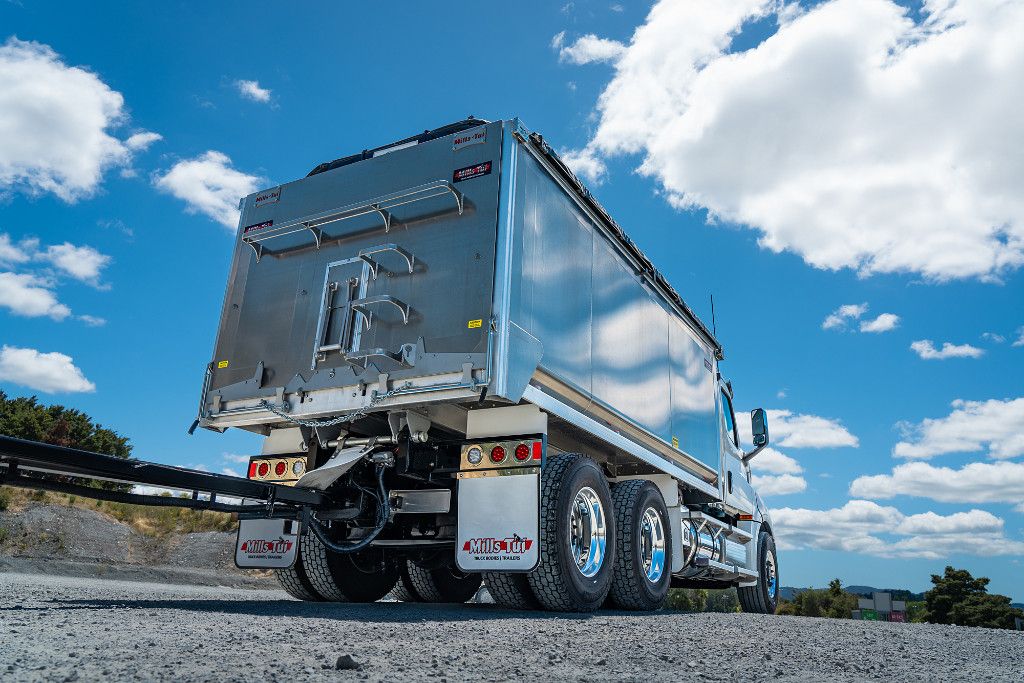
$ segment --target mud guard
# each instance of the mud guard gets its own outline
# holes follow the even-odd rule
[[[458,492],[458,525],[456,551],[456,562],[459,569],[466,572],[530,572],[536,567],[540,559],[539,540],[539,503],[540,467],[521,468],[459,473]]]

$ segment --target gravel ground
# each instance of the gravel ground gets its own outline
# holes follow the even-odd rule
[[[0,572],[0,678],[5,681],[140,680],[151,681],[430,680],[718,680],[853,681],[877,679],[908,681],[1024,681],[1024,633],[927,625],[877,623],[749,615],[658,613],[644,616],[609,611],[587,616],[509,612],[485,605],[435,605],[388,603],[360,605],[299,603],[279,591],[173,585]],[[348,655],[350,669],[338,669],[338,660]]]

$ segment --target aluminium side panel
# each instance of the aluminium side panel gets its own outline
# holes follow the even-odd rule
[[[559,182],[525,143],[518,143],[512,179],[503,178],[503,206],[511,210],[506,235],[509,257],[506,329],[536,341],[542,353],[528,395],[536,397],[538,389],[614,428],[635,435],[704,480],[713,482],[719,467],[718,428],[715,417],[714,351],[689,328],[683,319],[640,275],[594,215]],[[526,385],[509,382],[504,395],[517,401]]]

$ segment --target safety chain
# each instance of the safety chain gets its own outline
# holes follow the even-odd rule
[[[376,406],[399,393],[398,388],[381,394],[375,392],[368,404],[352,413],[325,420],[305,420],[293,417],[265,400],[261,400],[260,406],[289,422],[301,426],[314,428],[334,426],[342,423],[351,422],[364,416]]]

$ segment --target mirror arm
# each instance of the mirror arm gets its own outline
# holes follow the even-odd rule
[[[746,453],[742,456],[742,460],[744,464],[748,464],[750,460],[763,450],[768,444],[766,439],[765,443],[755,447],[754,449]]]

